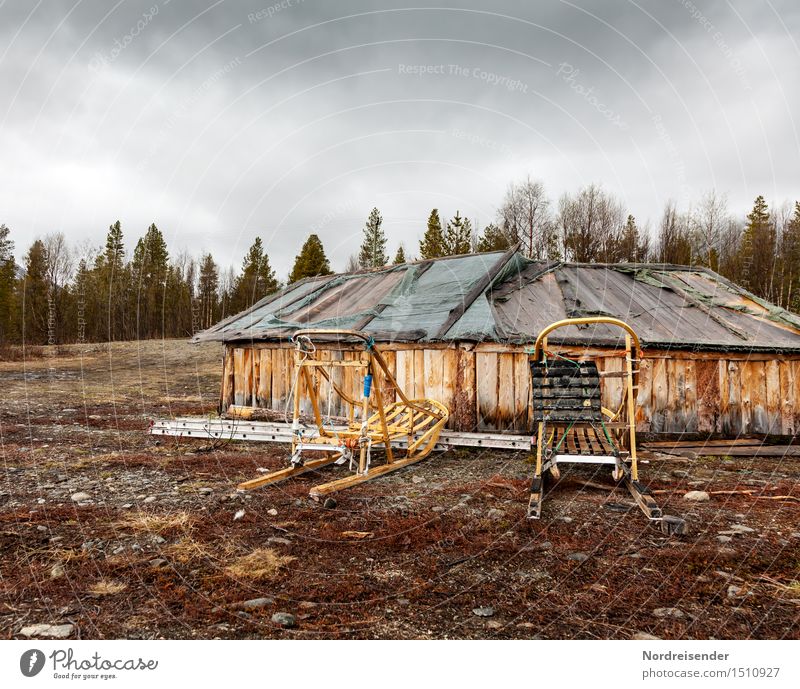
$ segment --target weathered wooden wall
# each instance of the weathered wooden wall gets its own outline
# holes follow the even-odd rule
[[[637,425],[640,431],[660,433],[702,433],[729,436],[752,433],[792,435],[800,428],[800,357],[791,358],[774,355],[745,355],[647,351],[640,367]],[[531,419],[527,348],[488,344],[414,346],[386,345],[380,347],[389,367],[409,397],[431,397],[448,405],[451,411],[450,429],[486,431],[506,429],[526,432]],[[292,387],[294,350],[291,346],[271,344],[263,346],[227,347],[221,394],[221,410],[233,404],[284,411]],[[362,381],[353,368],[333,368],[338,384],[358,396]],[[616,408],[619,402],[622,382],[616,378],[605,378],[603,394],[605,407]],[[597,358],[599,370],[622,370],[623,360],[609,351],[593,350],[587,353]],[[359,349],[351,351],[322,351],[322,357],[357,358]],[[345,410],[338,396],[330,395],[330,414],[343,416]],[[323,412],[328,413],[327,385],[322,381]]]

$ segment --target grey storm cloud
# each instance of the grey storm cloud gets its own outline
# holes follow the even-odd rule
[[[382,2],[181,0],[52,2],[8,0],[0,5],[0,221],[11,227],[19,255],[34,237],[61,229],[74,243],[100,243],[110,222],[121,219],[129,247],[153,220],[163,229],[173,252],[210,250],[222,265],[238,264],[255,235],[261,235],[281,276],[287,273],[305,235],[317,231],[338,269],[357,248],[364,221],[373,205],[382,209],[391,250],[402,241],[411,257],[432,206],[449,216],[458,209],[482,226],[494,219],[508,182],[529,176],[542,179],[551,198],[594,181],[620,197],[639,220],[656,222],[666,199],[676,199],[685,208],[711,187],[728,193],[732,209],[742,214],[758,193],[778,202],[800,197],[800,127],[793,117],[798,110],[800,6],[793,2],[711,2],[680,0],[580,2],[414,3],[414,9]]]

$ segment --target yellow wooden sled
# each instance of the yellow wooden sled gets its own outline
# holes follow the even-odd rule
[[[372,479],[422,460],[432,451],[449,416],[449,409],[439,402],[429,399],[408,399],[394,378],[371,336],[361,331],[324,329],[304,329],[296,332],[292,338],[295,348],[292,436],[292,453],[289,467],[240,484],[239,489],[247,490],[273,483],[332,464],[349,464],[353,475],[313,487],[309,494],[315,500],[334,492]],[[357,359],[345,360],[322,359],[318,354],[315,341],[341,345],[344,341],[362,341],[365,347]],[[330,419],[323,419],[320,386],[324,378],[328,388],[328,409],[330,409],[330,396],[334,393],[348,405],[348,422],[343,425],[334,425]],[[333,379],[332,372],[335,367],[350,367],[363,376],[363,390],[360,401],[344,390]],[[316,426],[310,431],[302,425],[300,411],[304,393],[310,401]],[[371,466],[372,450],[382,448],[386,462],[379,466]],[[400,400],[386,404],[384,393],[387,385]],[[308,452],[322,453],[321,457],[310,459],[305,458]]]

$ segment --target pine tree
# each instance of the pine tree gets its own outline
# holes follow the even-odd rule
[[[511,245],[508,238],[507,234],[502,231],[496,224],[491,223],[485,227],[483,232],[478,241],[476,248],[477,252],[490,252],[510,249]]]
[[[423,238],[420,242],[420,255],[422,259],[429,259],[441,257],[445,255],[444,235],[438,210],[434,208],[430,214],[427,223],[427,228]]]
[[[5,224],[0,224],[0,343],[6,343],[14,338],[15,308],[14,310],[15,292],[16,266],[13,253],[14,245],[13,241],[9,238],[10,230]]]
[[[472,235],[471,223],[468,218],[463,218],[457,210],[452,220],[447,223],[447,228],[444,237],[444,243],[445,255],[457,255],[470,253],[471,249]]]
[[[758,296],[768,299],[772,298],[773,279],[776,253],[776,236],[775,227],[771,219],[768,207],[763,197],[759,195],[755,200],[753,210],[747,216],[747,223],[744,230],[738,261],[739,282],[746,288],[753,292]]]
[[[248,251],[243,261],[241,274],[237,280],[231,306],[236,312],[249,308],[263,297],[276,291],[280,285],[270,264],[268,255],[264,252],[263,243],[260,237],[256,237],[253,244]]]
[[[404,247],[401,243],[398,247],[397,251],[393,260],[393,265],[398,265],[406,263],[406,259],[404,251]]]
[[[634,263],[639,263],[647,261],[649,248],[649,244],[646,234],[643,238],[636,223],[634,216],[629,214],[614,253],[613,261],[622,261]]]
[[[795,202],[793,215],[786,225],[783,235],[781,256],[783,263],[783,291],[786,296],[787,308],[800,314],[800,202]]]
[[[366,269],[382,267],[388,263],[388,257],[385,250],[387,241],[384,233],[382,229],[382,216],[376,207],[371,210],[364,229],[364,236],[360,250],[359,257],[359,263],[360,267]]]
[[[218,320],[219,306],[219,269],[210,253],[206,253],[200,261],[198,290],[199,327],[204,330],[210,327]]]
[[[139,239],[135,248],[131,266],[133,308],[136,315],[136,336],[140,338],[164,337],[167,323],[164,316],[165,294],[169,270],[169,255],[163,235],[155,224],[151,224],[144,237]]]
[[[24,343],[31,345],[42,345],[47,343],[48,337],[48,319],[49,315],[48,300],[47,262],[46,248],[42,240],[38,239],[30,246],[25,258],[25,274],[21,279],[22,333]]]
[[[81,344],[98,339],[95,328],[99,320],[97,307],[98,303],[97,299],[93,298],[97,290],[95,283],[97,273],[89,268],[86,258],[80,258],[71,287],[70,316],[69,321],[72,325],[71,340]]]
[[[110,341],[128,338],[127,326],[126,295],[130,286],[130,276],[124,262],[125,254],[121,224],[119,220],[109,227],[104,251],[97,258],[95,270],[96,276],[92,298],[100,300],[100,311],[103,315],[102,322],[95,322],[96,327],[102,327],[103,339]]]
[[[324,248],[320,239],[316,234],[311,234],[306,241],[296,259],[288,280],[290,284],[307,277],[311,277],[331,274],[330,265],[325,253]]]

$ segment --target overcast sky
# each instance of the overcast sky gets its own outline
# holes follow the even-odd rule
[[[800,199],[800,4],[793,0],[749,1],[661,0],[537,0],[485,3],[436,1],[428,10],[420,0],[407,10],[401,2],[212,0],[84,1],[0,0],[0,222],[11,227],[18,258],[36,236],[62,229],[72,241],[101,243],[110,222],[121,219],[129,249],[152,221],[164,231],[171,250],[211,251],[222,265],[237,264],[256,234],[263,238],[280,277],[284,279],[306,234],[319,233],[334,267],[340,270],[359,244],[362,227],[372,205],[381,208],[392,254],[400,241],[413,257],[431,207],[450,217],[457,209],[483,225],[494,219],[508,182],[530,175],[543,180],[551,197],[595,181],[623,199],[640,222],[656,222],[667,198],[685,207],[711,187],[729,194],[731,209],[744,213],[758,193],[773,201]]]

